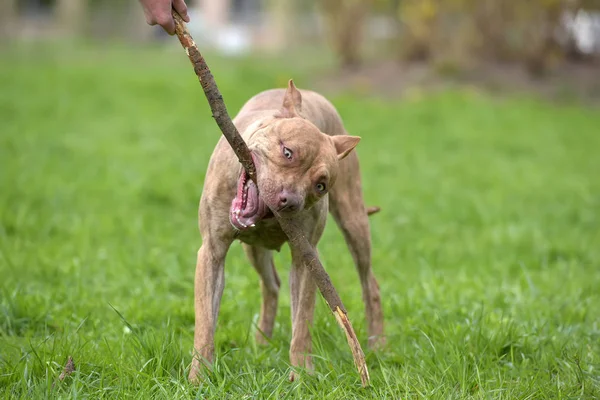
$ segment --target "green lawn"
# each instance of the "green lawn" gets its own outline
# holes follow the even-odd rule
[[[291,335],[288,286],[289,257],[287,249],[275,257],[283,281],[278,320],[271,345],[259,348],[253,338],[260,305],[259,281],[236,242],[227,261],[225,290],[217,333],[218,359],[211,379],[198,389],[186,383],[193,336],[193,276],[200,239],[197,227],[197,205],[209,156],[219,136],[193,72],[181,48],[169,52],[129,48],[73,51],[40,48],[7,52],[0,57],[0,392],[6,398],[278,398],[470,398],[537,399],[598,398],[600,392],[600,112],[571,105],[552,105],[529,98],[496,99],[471,91],[453,91],[392,102],[345,93],[332,96],[351,133],[364,137],[358,148],[368,204],[381,206],[382,212],[372,217],[375,272],[381,284],[389,346],[383,353],[367,353],[373,386],[362,390],[343,334],[319,296],[314,331],[316,374],[288,383],[288,348]],[[209,59],[232,115],[250,95],[295,78],[298,87],[310,87],[311,70],[289,61]],[[342,297],[363,344],[366,332],[358,278],[340,233],[331,222],[320,245],[322,259]],[[77,373],[53,386],[69,355],[74,357]]]

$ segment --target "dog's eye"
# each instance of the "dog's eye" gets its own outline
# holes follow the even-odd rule
[[[283,154],[286,158],[291,160],[293,153],[289,148],[285,147],[283,147]]]
[[[324,193],[326,189],[326,185],[323,183],[318,183],[316,186],[317,191],[321,193]]]

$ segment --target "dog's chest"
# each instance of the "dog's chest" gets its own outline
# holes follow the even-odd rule
[[[272,250],[279,251],[283,245],[288,239],[284,232],[280,228],[279,224],[275,218],[270,218],[258,222],[255,227],[244,231],[238,231],[236,238],[242,242],[250,245],[263,247]]]

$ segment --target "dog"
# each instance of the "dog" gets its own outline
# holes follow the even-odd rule
[[[214,337],[224,284],[224,262],[231,244],[236,240],[241,241],[246,255],[261,279],[262,303],[256,341],[262,344],[272,335],[277,308],[280,281],[273,262],[272,251],[279,251],[287,239],[271,210],[299,221],[308,240],[314,247],[319,243],[330,211],[343,234],[353,258],[361,283],[368,327],[368,346],[373,349],[384,343],[383,320],[379,286],[371,268],[371,241],[368,215],[379,210],[366,208],[363,199],[358,157],[354,149],[361,138],[348,135],[338,112],[328,100],[316,92],[297,89],[291,79],[286,89],[272,89],[257,94],[245,103],[233,121],[249,148],[256,167],[258,187],[247,175],[224,136],[217,143],[209,162],[199,206],[199,227],[202,243],[197,255],[195,279],[195,315],[194,354],[189,376],[191,382],[198,382],[202,367],[210,366],[214,360]],[[292,263],[290,275],[292,334],[289,354],[291,366],[313,371],[311,336],[309,330],[314,315],[316,284],[292,248]],[[290,380],[298,376],[292,371]]]

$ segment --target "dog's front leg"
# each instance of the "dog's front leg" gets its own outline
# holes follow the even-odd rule
[[[292,338],[290,348],[290,362],[293,367],[302,367],[306,369],[311,373],[314,369],[311,356],[312,348],[312,341],[310,330],[313,320],[315,303],[316,285],[308,269],[301,260],[299,255],[292,253],[292,265],[290,275],[291,305],[292,321]],[[292,371],[289,379],[293,381],[297,377],[296,373]]]
[[[190,381],[197,383],[203,366],[208,366],[213,362],[214,352],[214,336],[221,299],[224,287],[224,267],[225,257],[231,243],[216,242],[204,237],[202,246],[198,252],[195,279],[195,318],[194,351],[189,377]]]

